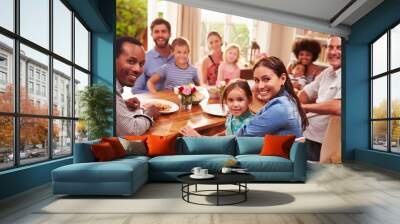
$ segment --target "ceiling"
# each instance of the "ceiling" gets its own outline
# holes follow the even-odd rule
[[[323,32],[346,37],[351,33],[351,25],[353,24],[381,3],[384,0],[246,0],[169,0],[171,1],[200,8],[226,13],[285,25],[302,28],[311,29],[315,31]]]

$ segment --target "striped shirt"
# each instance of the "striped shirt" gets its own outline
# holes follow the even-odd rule
[[[190,83],[199,82],[198,73],[197,74],[197,69],[190,65],[186,68],[184,69],[177,67],[175,63],[170,63],[162,65],[158,73],[160,75],[161,79],[165,81],[164,89],[172,89],[177,86],[189,84]]]
[[[116,132],[117,136],[134,135],[142,135],[151,127],[152,123],[152,119],[142,113],[141,109],[131,112],[127,107],[121,95],[123,88],[117,79],[116,82],[117,87],[116,92]]]

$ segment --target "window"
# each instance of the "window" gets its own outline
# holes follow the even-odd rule
[[[207,34],[211,31],[216,31],[222,36],[223,40],[225,46],[230,43],[235,43],[239,45],[241,51],[240,56],[240,61],[242,65],[248,63],[249,55],[249,49],[251,41],[255,39],[254,33],[251,33],[253,26],[258,22],[255,20],[221,13],[202,9],[201,12],[201,24],[202,28],[201,37],[200,55],[204,56],[208,54]]]
[[[40,81],[40,70],[38,69],[36,69],[36,76],[35,76],[37,81]]]
[[[42,96],[46,97],[46,86],[42,85]]]
[[[32,81],[29,81],[28,84],[28,92],[29,94],[33,94],[34,92],[34,85]]]
[[[7,83],[7,74],[4,72],[0,70],[0,84],[5,86]]]
[[[65,0],[18,0],[1,0],[0,7],[0,26],[5,29],[0,29],[0,84],[4,83],[8,87],[2,90],[0,85],[0,170],[15,168],[20,166],[72,155],[76,135],[83,140],[87,139],[86,126],[77,127],[80,114],[75,112],[74,105],[79,98],[78,94],[81,87],[90,85],[90,32],[85,25],[77,16]],[[14,83],[14,78],[17,78],[17,89]],[[19,7],[15,8],[14,2],[19,3]],[[19,57],[19,62],[13,59]],[[20,22],[14,25],[14,21]],[[16,8],[19,12],[14,12]],[[74,88],[79,86],[79,90]],[[19,90],[19,94],[14,93]]]
[[[32,66],[29,66],[29,72],[28,70],[29,79],[32,80],[34,79],[34,75],[33,68]]]
[[[14,5],[14,0],[1,0],[0,15],[0,26],[11,31],[15,30],[14,29],[13,16],[14,18],[14,9],[13,11]]]
[[[400,93],[398,89],[400,82],[400,24],[390,29],[376,40],[370,45],[371,59],[371,73],[370,77],[371,87],[371,145],[371,149],[395,153],[400,153]]]
[[[7,61],[7,56],[5,54],[1,53],[0,54],[0,91],[4,92],[6,91],[7,83],[7,68],[8,70]]]
[[[40,84],[36,84],[36,95],[39,96],[40,94]]]

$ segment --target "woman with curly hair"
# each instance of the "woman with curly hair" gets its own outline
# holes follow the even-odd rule
[[[298,62],[306,66],[306,76],[308,83],[312,82],[315,78],[318,74],[319,75],[324,68],[313,63],[317,60],[317,59],[321,51],[321,46],[319,42],[315,40],[309,39],[302,39],[295,42],[292,47],[292,51],[294,55],[295,55]],[[292,72],[292,65],[291,63],[288,67],[288,73],[291,74]]]

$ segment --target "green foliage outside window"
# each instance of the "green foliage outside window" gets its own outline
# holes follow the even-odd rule
[[[241,61],[243,62],[247,62],[248,58],[248,51],[250,43],[249,38],[249,34],[250,36],[249,30],[246,24],[236,24],[232,26],[231,25],[231,30],[229,42],[224,44],[228,44],[233,43],[238,44],[241,50]],[[213,31],[217,31],[223,38],[224,34],[224,23],[222,22],[206,22],[208,23],[203,22],[202,25],[202,31],[203,29],[201,40],[203,40],[205,44],[205,48],[207,49],[207,45],[206,41],[208,32]]]
[[[116,5],[116,15],[117,19],[116,26],[116,33],[117,37],[125,36],[125,35],[134,37],[142,41],[147,27],[147,0],[117,0]]]

